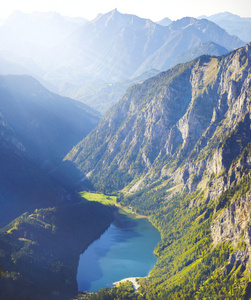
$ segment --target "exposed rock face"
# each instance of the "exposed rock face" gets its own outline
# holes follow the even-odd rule
[[[104,117],[95,131],[73,149],[66,158],[75,164],[89,179],[97,189],[108,191],[123,190],[126,201],[140,211],[150,215],[155,223],[162,229],[162,244],[157,248],[160,256],[156,274],[163,268],[163,278],[170,276],[171,280],[173,275],[165,259],[169,254],[169,250],[174,251],[169,258],[171,263],[174,256],[177,262],[188,256],[178,271],[187,272],[189,278],[192,267],[196,268],[203,259],[204,254],[198,254],[205,235],[209,245],[213,241],[211,249],[220,255],[224,253],[221,264],[217,271],[224,279],[238,274],[242,276],[244,270],[251,270],[251,148],[251,43],[246,46],[220,58],[203,56],[189,63],[180,65],[129,89],[122,100]],[[199,237],[187,247],[187,236],[198,229]],[[181,255],[175,252],[179,242],[181,246],[180,251],[188,251]],[[246,296],[249,295],[249,286],[246,285]],[[184,270],[188,262],[191,269]],[[199,226],[203,227],[203,233],[199,231]]]
[[[227,137],[249,111],[250,66],[251,44],[247,46],[221,58],[213,58],[204,56],[190,63],[178,66],[129,89],[124,97],[103,119],[97,129],[87,139],[80,143],[68,154],[67,159],[71,160],[77,164],[81,171],[92,175],[104,173],[108,175],[110,166],[114,166],[111,171],[113,173],[119,170],[130,174],[129,180],[138,174],[147,173],[150,177],[156,170],[156,165],[162,161],[162,174],[169,174],[170,168],[170,161],[176,161],[176,167],[172,171],[176,180],[185,183],[190,190],[196,188],[204,173],[209,179],[212,173],[219,174],[228,164],[228,156],[230,161],[238,155],[244,146],[238,148],[238,141],[233,154],[229,147],[222,144],[222,139]],[[177,168],[181,161],[185,162],[185,168]],[[191,182],[195,173],[197,177],[197,182]],[[124,181],[120,188],[124,186],[129,181]]]
[[[186,190],[192,192],[197,190],[203,192],[206,203],[215,203],[214,218],[211,227],[212,236],[214,245],[226,240],[236,246],[242,241],[246,245],[231,256],[226,272],[230,270],[237,261],[243,264],[243,268],[249,267],[249,254],[251,250],[251,229],[250,224],[251,202],[250,185],[251,153],[250,149],[251,137],[251,113],[250,109],[251,81],[251,44],[248,45],[225,56],[218,58],[203,56],[189,63],[180,65],[169,71],[160,74],[144,82],[129,89],[122,100],[103,118],[97,129],[71,151],[66,158],[74,162],[83,173],[87,175],[97,188],[106,189],[121,189],[125,187],[127,192],[132,193],[139,191],[151,183],[156,183],[161,178],[169,178],[173,183],[173,188],[168,191],[165,202],[178,192]],[[190,208],[200,204],[196,198],[189,203]]]
[[[233,202],[229,207],[221,212],[214,221],[211,226],[212,236],[215,244],[227,240],[231,240],[229,241],[233,242],[236,246],[242,238],[246,243],[249,248],[251,247],[251,235],[250,237],[251,231],[250,223],[251,201],[251,193],[248,193],[238,200]]]
[[[221,212],[216,218],[211,225],[211,231],[214,245],[217,245],[219,243],[228,241],[228,242],[233,244],[236,248],[242,242],[242,248],[237,250],[230,256],[229,261],[224,271],[228,274],[231,271],[233,267],[239,267],[241,264],[242,272],[246,269],[251,270],[251,263],[250,259],[251,251],[251,225],[250,221],[251,205],[251,193],[249,192],[240,199],[233,201],[229,207]]]

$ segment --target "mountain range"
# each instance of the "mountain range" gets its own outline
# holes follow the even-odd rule
[[[221,13],[209,16],[203,16],[200,18],[205,18],[215,23],[226,30],[229,34],[238,36],[240,39],[246,42],[250,42],[251,38],[251,18],[243,18],[237,15],[227,12],[223,12],[225,13]]]
[[[169,25],[162,26],[149,20],[140,18],[134,15],[122,14],[116,10],[104,14],[100,14],[93,20],[89,22],[83,19],[68,19],[56,13],[40,13],[26,14],[18,12],[13,13],[0,28],[1,54],[2,60],[9,62],[9,70],[6,63],[3,66],[7,72],[20,72],[20,68],[11,66],[11,62],[25,67],[24,73],[34,76],[44,85],[54,92],[79,100],[93,107],[103,113],[114,103],[120,99],[130,84],[137,83],[141,75],[145,78],[145,74],[152,74],[152,70],[163,71],[180,63],[191,60],[202,54],[217,55],[222,55],[245,44],[236,36],[231,36],[224,30],[212,22],[205,19],[185,18],[173,22],[169,21]]]
[[[251,43],[244,47],[220,57],[202,56],[188,63],[179,65],[128,89],[123,98],[102,119],[97,128],[75,147],[71,151],[65,159],[73,162],[96,189],[107,193],[119,190],[121,203],[132,206],[139,214],[147,214],[161,233],[162,241],[157,247],[158,261],[149,278],[142,279],[140,292],[144,295],[150,294],[159,299],[186,299],[217,298],[220,293],[226,299],[231,285],[237,287],[231,292],[232,299],[241,299],[241,294],[247,300],[249,296],[250,240],[250,166],[251,119],[250,115],[251,63]]]
[[[209,41],[217,43],[229,50],[242,46],[243,44],[239,38],[230,36],[223,30],[213,23],[207,20],[199,20],[192,18],[184,18],[174,22],[166,27],[161,26],[149,20],[140,18],[134,15],[121,14],[116,9],[111,12],[100,16],[92,21],[85,24],[58,48],[53,59],[54,65],[59,66],[69,65],[73,67],[79,66],[89,74],[111,82],[129,78],[135,74],[139,75],[151,69],[165,70],[172,66],[174,58],[178,55],[185,52],[193,47],[197,46],[202,42]]]
[[[108,90],[110,85],[114,83],[124,85],[125,80],[132,79],[152,70],[163,71],[179,63],[191,60],[197,55],[208,54],[212,55],[216,53],[215,48],[224,48],[219,54],[245,45],[237,36],[231,36],[225,31],[210,21],[191,18],[186,18],[173,22],[168,26],[161,26],[149,20],[140,18],[134,15],[121,14],[116,9],[85,24],[51,53],[50,67],[45,75],[44,79],[59,87],[59,93],[76,98],[81,101],[88,101],[88,96],[101,89],[106,83]],[[94,103],[99,100],[99,93],[93,104],[89,101],[88,105],[93,105],[96,109],[100,106]],[[211,43],[211,47],[205,47],[206,43]],[[112,105],[107,103],[106,110]],[[114,97],[118,98],[121,95],[115,94]]]
[[[72,299],[75,295],[79,299],[249,299],[251,295],[250,276],[251,154],[251,43],[246,45],[236,36],[232,36],[210,20],[187,17],[164,26],[133,15],[124,15],[114,10],[88,22],[82,19],[68,19],[56,14],[29,14],[15,13],[0,29],[0,41],[6,39],[9,32],[13,42],[1,43],[0,82],[0,299],[37,300]],[[77,194],[86,189],[107,194],[117,195],[117,202],[148,218],[161,234],[161,241],[155,248],[157,263],[147,277],[139,279],[140,288],[136,294],[128,284],[119,286],[123,292],[115,297],[118,288],[104,289],[97,293],[78,295],[76,277],[79,255],[107,229],[118,213],[116,208],[86,201]],[[20,34],[37,25],[41,36],[36,36],[30,48]],[[106,113],[102,118],[96,110],[81,102],[54,93],[43,86],[41,82],[60,92],[89,103]],[[24,43],[18,54],[9,53],[11,46]],[[51,25],[51,35],[42,38],[43,31],[48,29]],[[59,38],[50,42],[57,33]],[[38,46],[39,52],[32,54]],[[15,28],[16,20],[20,26]]]

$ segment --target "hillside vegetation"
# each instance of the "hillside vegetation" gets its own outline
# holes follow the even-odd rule
[[[2,271],[0,278],[0,299],[18,299],[22,300],[31,299],[69,299],[78,293],[76,276],[79,258],[80,254],[96,239],[107,229],[113,219],[113,215],[112,210],[97,203],[92,203],[81,201],[75,201],[75,203],[65,203],[49,208],[37,209],[31,213],[25,213],[0,230],[0,264]],[[95,222],[98,218],[99,222]]]
[[[69,299],[78,293],[77,287],[76,276],[79,256],[87,247],[107,229],[113,219],[113,211],[96,203],[90,203],[80,198],[73,188],[74,184],[68,181],[60,170],[55,170],[56,166],[79,139],[84,137],[97,123],[99,118],[95,112],[87,106],[74,100],[51,93],[30,76],[16,75],[0,76],[0,197],[0,300],[14,299],[23,300],[32,299],[36,300],[45,299]],[[52,175],[53,171],[58,177]]]
[[[179,65],[144,82],[128,89],[123,99],[104,116],[97,128],[68,154],[65,159],[72,161],[99,191],[120,191],[121,203],[132,206],[140,213],[149,215],[151,221],[160,230],[162,239],[155,249],[158,260],[149,277],[140,279],[140,296],[133,293],[132,298],[139,297],[146,299],[247,299],[250,295],[250,270],[251,262],[249,256],[251,248],[250,240],[251,166],[251,105],[251,44],[218,58],[205,55],[188,63]],[[103,290],[96,295],[85,296],[89,299],[112,299],[111,292]],[[127,294],[123,299],[129,299]]]

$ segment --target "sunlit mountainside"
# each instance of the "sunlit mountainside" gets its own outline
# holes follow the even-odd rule
[[[64,17],[57,13],[28,13],[14,12],[0,27],[0,282],[0,300],[143,299],[247,299],[251,297],[250,283],[251,269],[250,254],[251,150],[251,44],[247,39],[250,20],[226,13],[200,19],[188,17],[173,21],[167,18],[157,23],[134,15],[124,14],[115,9],[92,20]],[[114,223],[121,227],[121,211],[124,207],[123,217],[136,213],[140,217],[146,217],[161,233],[161,240],[154,249],[157,262],[147,277],[136,280],[137,290],[129,281],[117,287],[102,289],[96,293],[79,292],[77,281],[79,256]],[[87,198],[93,193],[95,202]]]
[[[139,214],[147,214],[162,234],[162,241],[155,250],[159,259],[149,278],[140,279],[140,292],[147,299],[211,299],[218,299],[218,295],[222,295],[222,299],[245,299],[249,293],[248,287],[250,264],[249,252],[250,248],[250,157],[251,127],[250,115],[251,75],[251,44],[218,58],[207,56],[202,56],[188,63],[179,65],[128,89],[123,98],[103,118],[96,129],[75,147],[71,151],[65,158],[75,164],[97,190],[109,193],[116,191],[120,193],[121,203],[134,207]]]
[[[217,55],[215,48],[224,47],[228,52],[245,44],[237,36],[231,36],[224,30],[212,22],[204,19],[200,20],[188,17],[171,23],[169,26],[162,26],[149,20],[140,18],[134,15],[121,14],[116,9],[106,14],[100,15],[92,21],[79,23],[73,19],[69,20],[57,14],[35,14],[27,15],[16,12],[0,27],[0,34],[1,48],[4,53],[4,58],[25,66],[31,72],[51,84],[54,90],[63,95],[77,99],[95,108],[103,113],[122,96],[128,86],[133,83],[134,78],[153,70],[163,71],[179,63],[188,61],[202,54]],[[38,73],[29,67],[30,61],[38,65],[42,72]],[[26,61],[6,53],[6,51],[25,57]],[[200,45],[206,42],[214,43],[213,47],[204,47]]]

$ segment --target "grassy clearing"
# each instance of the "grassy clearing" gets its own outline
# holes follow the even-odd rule
[[[101,203],[105,205],[111,205],[120,206],[117,203],[117,197],[115,196],[110,196],[99,193],[94,193],[83,191],[81,192],[80,193],[81,197],[82,197],[89,201],[93,201]]]
[[[105,195],[101,193],[96,193],[83,191],[81,192],[80,193],[81,197],[89,201],[93,201],[98,202],[104,205],[113,205],[119,208],[119,212],[122,214],[128,214],[132,215],[129,217],[137,217],[135,218],[145,217],[143,216],[137,215],[137,214],[133,212],[132,208],[124,206],[121,206],[117,201],[117,196],[113,196]]]

